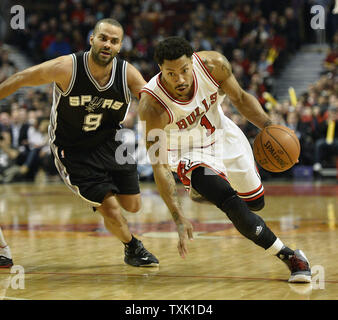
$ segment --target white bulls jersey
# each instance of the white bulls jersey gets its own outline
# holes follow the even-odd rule
[[[168,162],[172,170],[176,172],[185,186],[190,188],[190,174],[193,169],[201,165],[211,168],[218,174],[227,179],[240,195],[250,193],[249,199],[253,190],[256,197],[264,192],[255,165],[250,145],[243,133],[231,120],[224,115],[221,106],[224,95],[220,95],[220,86],[206,68],[198,54],[194,53],[192,57],[193,61],[194,94],[190,101],[182,101],[175,98],[168,92],[161,81],[161,73],[155,75],[141,91],[149,94],[157,100],[169,115],[169,122],[164,129],[167,137]]]
[[[194,92],[192,99],[188,101],[183,101],[173,98],[161,82],[161,73],[154,76],[146,86],[141,91],[146,92],[153,96],[165,109],[169,116],[169,123],[165,128],[167,135],[168,150],[172,150],[177,148],[189,148],[188,141],[178,141],[177,137],[182,137],[186,135],[194,136],[193,148],[204,147],[215,141],[215,129],[222,129],[222,118],[225,118],[220,105],[224,97],[219,94],[219,86],[209,73],[198,56],[197,54],[193,54],[193,70]],[[181,146],[176,146],[178,142]]]

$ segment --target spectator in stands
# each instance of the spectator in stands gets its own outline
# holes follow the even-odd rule
[[[324,61],[324,67],[326,70],[324,71],[333,71],[337,68],[338,64],[338,42],[336,45],[332,46],[329,50],[327,55]],[[336,37],[338,38],[338,31],[335,36]]]
[[[248,139],[248,140],[252,146],[253,143],[255,138],[259,131],[255,126],[244,117],[238,113],[236,112],[234,113],[232,113],[230,117],[233,122],[241,129]]]
[[[42,148],[48,145],[48,130],[47,132],[48,124],[48,120],[42,118],[36,119],[36,117],[34,122],[28,129],[27,135],[28,149],[26,157],[24,163],[20,167],[20,173],[21,177],[25,177],[31,180],[33,180],[38,170],[40,162],[40,152]]]
[[[28,133],[29,125],[27,122],[27,112],[25,108],[21,107],[17,108],[15,103],[13,104],[11,114],[11,123],[9,127],[10,143],[11,149],[16,151],[15,162],[17,166],[16,168],[13,168],[13,173],[11,170],[12,179],[19,171],[19,166],[25,163],[27,156],[29,152],[28,139]]]
[[[55,58],[62,55],[66,55],[72,53],[72,50],[70,45],[67,41],[63,39],[63,34],[59,31],[56,35],[55,40],[52,40],[49,46],[46,51],[47,55],[49,59]]]
[[[4,64],[5,64],[11,67],[16,70],[17,69],[14,62],[9,58],[9,51],[0,47],[0,69],[2,68]]]
[[[15,172],[11,174],[11,169],[15,164],[16,159],[18,155],[18,151],[17,150],[12,148],[11,146],[9,133],[3,130],[0,134],[0,182],[5,183],[6,183],[10,182],[15,174]]]
[[[286,36],[288,40],[287,44],[288,48],[291,52],[294,52],[299,49],[301,41],[300,38],[300,33],[299,24],[296,16],[295,16],[293,8],[289,7],[285,9],[285,20],[286,18],[285,24],[285,28]]]
[[[299,117],[299,114],[295,111],[289,111],[286,117],[286,121],[285,125],[294,131],[299,140],[301,148],[301,153],[299,159],[299,164],[304,165],[313,165],[313,154],[314,150],[313,145],[313,132],[312,128],[311,123],[307,122],[302,122]]]
[[[286,124],[284,119],[282,115],[277,111],[273,109],[269,112],[269,115],[271,119],[272,122],[279,125],[283,125],[285,126]]]
[[[25,108],[21,107],[18,108],[14,107],[11,112],[11,122],[9,130],[11,139],[11,146],[15,149],[16,149],[20,152],[24,152],[28,145],[27,135],[28,131],[29,125],[27,122],[27,112]]]
[[[2,82],[15,73],[17,69],[7,62],[3,62],[1,67],[0,70],[0,83]]]
[[[4,112],[0,112],[0,132],[9,132],[10,126],[10,114],[6,111],[2,111]]]
[[[73,20],[77,20],[81,23],[83,23],[85,18],[85,11],[81,2],[79,1],[75,1],[77,2],[73,2],[74,6],[74,8],[71,14],[71,19]]]
[[[314,171],[320,171],[322,168],[330,163],[330,161],[338,155],[338,132],[337,128],[338,118],[338,106],[329,106],[327,113],[327,119],[321,122],[318,126],[315,132],[315,140],[316,138],[315,147],[315,152],[314,154],[315,158],[315,162],[313,167]],[[330,122],[333,129],[335,129],[332,137],[329,137],[328,130]],[[334,126],[331,124],[334,123]]]
[[[59,181],[60,177],[56,169],[54,162],[54,158],[51,151],[48,140],[48,133],[49,119],[44,118],[40,118],[37,124],[38,131],[37,135],[39,136],[39,144],[35,143],[35,152],[37,153],[32,155],[37,157],[36,162],[37,168],[36,169],[41,168],[47,174],[47,178],[52,178],[50,179]],[[29,139],[30,143],[34,142]]]

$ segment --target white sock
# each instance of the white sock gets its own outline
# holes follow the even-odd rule
[[[0,255],[4,256],[10,259],[12,258],[10,249],[5,240],[0,226]]]
[[[0,228],[0,247],[4,247],[8,245],[7,244],[4,238],[1,227]]]
[[[273,255],[279,254],[277,253],[282,249],[284,245],[282,241],[278,238],[277,238],[273,244],[267,249],[267,252]]]
[[[0,256],[4,256],[9,259],[12,259],[11,251],[9,246],[8,245],[5,247],[1,247],[0,250]]]

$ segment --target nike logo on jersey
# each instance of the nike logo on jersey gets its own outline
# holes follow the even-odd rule
[[[117,100],[100,98],[96,96],[92,98],[92,95],[82,95],[80,96],[69,96],[69,105],[73,107],[84,106],[88,112],[92,112],[98,108],[119,110],[123,105],[125,103]]]

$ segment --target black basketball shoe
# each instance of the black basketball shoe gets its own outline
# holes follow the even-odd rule
[[[132,266],[139,267],[152,267],[160,265],[158,260],[155,256],[145,249],[141,241],[136,239],[136,245],[132,246],[125,244],[125,255],[124,262]]]
[[[291,275],[288,281],[288,282],[295,283],[310,283],[311,281],[311,271],[309,263],[304,253],[300,250],[295,250],[293,255],[283,254],[282,249],[281,252],[277,254],[277,257],[281,259],[288,267],[291,272]]]
[[[13,266],[13,260],[1,255],[0,256],[0,268],[9,268]]]

